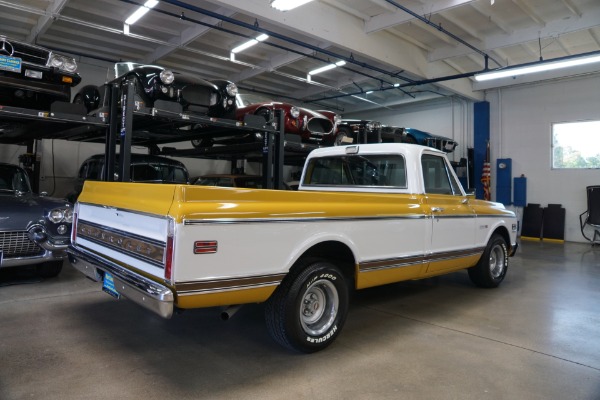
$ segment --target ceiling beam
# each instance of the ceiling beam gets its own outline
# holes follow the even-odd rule
[[[354,16],[364,21],[368,20],[370,17],[369,15],[362,13],[353,8],[348,6],[341,2],[337,0],[320,0],[323,2],[329,5],[338,9]]]
[[[528,16],[541,27],[545,26],[545,22],[527,3],[522,0],[512,0],[515,5],[516,5]]]
[[[511,34],[504,34],[490,35],[484,38],[481,48],[485,51],[489,51],[493,49],[518,45],[543,38],[556,36],[587,29],[597,27],[600,20],[600,6],[595,9],[589,10],[580,17],[571,16],[563,19],[548,22],[542,29],[537,26],[513,31]],[[463,56],[473,51],[463,46],[455,47],[448,46],[439,48],[429,53],[429,61],[437,61],[447,58]]]
[[[179,47],[187,46],[191,42],[200,37],[211,30],[211,28],[200,24],[194,24],[183,31],[180,36],[174,37],[168,40],[170,46],[159,46],[151,53],[144,58],[143,62],[150,64],[154,63],[162,58],[167,56]],[[209,25],[217,25],[220,21],[214,18],[209,17],[205,17],[199,20]],[[219,8],[214,12],[227,16],[231,16],[235,14],[235,12],[229,9],[223,8]]]
[[[56,0],[50,3],[46,10],[45,15],[41,16],[38,20],[37,24],[32,28],[27,38],[25,42],[34,43],[36,39],[39,35],[44,34],[51,25],[55,18],[55,16],[60,15],[61,11],[65,6],[68,0]]]
[[[430,0],[422,4],[416,3],[411,4],[407,2],[402,2],[405,6],[413,11],[422,15],[426,15],[437,14],[453,8],[473,2],[475,0]],[[369,34],[395,26],[415,19],[414,17],[404,12],[397,12],[392,14],[386,13],[370,18],[365,24],[365,33]]]
[[[362,21],[355,18],[324,3],[318,2],[311,2],[300,8],[283,13],[272,8],[264,0],[219,0],[218,4],[235,9],[254,18],[259,18],[313,40],[324,40],[339,48],[348,49],[348,55],[353,54],[354,58],[368,64],[373,62],[387,64],[392,71],[403,70],[409,75],[428,79],[452,74],[453,70],[445,64],[440,63],[439,67],[432,66],[427,60],[423,50],[409,43],[402,43],[386,32],[378,32],[365,36]],[[460,79],[456,81],[445,81],[438,84],[451,90],[464,97],[481,100],[484,94],[472,91],[472,85],[469,79]],[[336,29],[331,29],[331,21],[336,21]],[[449,4],[449,0],[435,2]],[[465,3],[454,0],[452,4]],[[294,40],[304,40],[295,35]]]
[[[561,0],[563,4],[567,7],[572,14],[578,17],[581,17],[582,15],[581,11],[575,6],[571,0]]]
[[[469,4],[474,10],[483,16],[488,19],[489,22],[495,25],[500,29],[506,34],[512,34],[513,29],[503,22],[499,20],[499,19],[492,15],[493,13],[490,4],[473,2]]]
[[[266,72],[270,72],[286,65],[305,58],[303,55],[292,52],[285,52],[259,64],[258,64],[257,68],[250,68],[234,75],[230,75],[227,79],[236,82],[241,82]],[[314,43],[312,45],[325,49],[329,48],[331,45],[328,43]],[[306,49],[299,49],[299,51],[306,51]]]

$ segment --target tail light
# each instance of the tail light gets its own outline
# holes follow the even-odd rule
[[[166,247],[164,264],[165,266],[164,271],[164,277],[166,281],[172,282],[173,278],[173,273],[172,268],[174,253],[174,236],[175,224],[173,219],[169,219],[167,240],[166,243]]]

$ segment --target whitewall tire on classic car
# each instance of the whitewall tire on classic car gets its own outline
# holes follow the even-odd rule
[[[344,324],[348,308],[348,287],[344,277],[337,267],[326,261],[313,259],[305,262],[304,267],[291,272],[277,289],[266,304],[265,316],[269,332],[275,341],[290,349],[306,353],[312,353],[323,349],[333,342],[340,332]]]
[[[475,285],[486,288],[492,288],[496,287],[501,283],[505,276],[508,268],[508,252],[506,240],[500,234],[493,234],[489,241],[487,246],[482,256],[477,265],[468,269],[468,273],[470,278]]]

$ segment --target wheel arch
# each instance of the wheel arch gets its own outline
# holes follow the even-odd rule
[[[325,240],[314,244],[303,251],[293,264],[289,271],[291,273],[307,265],[306,260],[311,259],[320,259],[331,262],[339,268],[349,284],[350,289],[356,287],[356,258],[350,246],[338,240]]]
[[[497,234],[501,236],[505,241],[509,249],[509,253],[511,252],[510,249],[512,249],[512,245],[510,235],[507,228],[505,226],[501,225],[499,226],[498,226],[492,231],[488,240],[495,234]]]

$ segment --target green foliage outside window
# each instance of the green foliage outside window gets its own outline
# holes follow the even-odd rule
[[[595,168],[600,169],[600,121],[588,121],[584,122],[560,123],[553,124],[552,129],[552,167],[555,169],[591,169]]]

